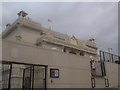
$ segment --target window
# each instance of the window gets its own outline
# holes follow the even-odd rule
[[[82,51],[80,51],[80,56],[84,56],[84,52]]]
[[[75,54],[78,54],[74,51],[71,51],[69,53],[77,55]]]
[[[63,52],[66,52],[66,48],[63,48]]]
[[[16,40],[20,41],[22,38],[20,35],[16,35]]]
[[[50,69],[50,77],[53,78],[59,78],[59,69]]]

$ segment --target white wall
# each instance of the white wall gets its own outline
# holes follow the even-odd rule
[[[3,51],[3,59],[8,60],[16,61],[20,62],[36,64],[48,65],[48,77],[47,75],[48,81],[48,87],[61,88],[73,88],[77,87],[82,88],[91,88],[91,79],[90,62],[90,58],[85,57],[81,56],[73,55],[68,53],[64,53],[51,50],[43,49],[39,47],[32,45],[26,45],[22,44],[22,45],[16,43],[4,42],[2,43],[4,44]],[[110,87],[116,87],[117,85],[118,74],[117,71],[117,65],[115,64],[108,63],[107,62],[106,67],[108,78],[110,81]],[[54,79],[50,78],[49,69],[52,68],[56,68],[60,70],[60,78]],[[103,79],[98,78],[96,79],[97,87],[105,87],[105,83]],[[17,48],[18,50],[18,57],[11,57],[11,48]],[[53,83],[51,83],[51,80],[53,80]],[[10,47],[7,47],[8,46]]]
[[[40,38],[40,33],[41,32],[37,31],[31,29],[23,28],[22,32],[21,30],[22,41],[30,43],[36,44],[37,39]]]

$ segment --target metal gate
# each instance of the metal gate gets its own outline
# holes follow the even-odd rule
[[[23,87],[22,85],[23,90],[28,90],[34,86],[31,86],[33,82],[32,78],[33,72],[33,68],[30,66],[26,68],[23,70]]]
[[[26,90],[42,90],[40,89],[46,90],[46,86],[47,80],[46,81],[47,73],[47,67],[46,65],[42,65],[30,64],[26,63],[14,62],[2,61],[2,90],[9,90],[13,89]]]

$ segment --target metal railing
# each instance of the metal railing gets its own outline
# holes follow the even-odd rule
[[[99,53],[100,57],[100,61],[110,62],[115,63],[116,63],[120,64],[120,56],[116,55],[103,51],[100,50]]]

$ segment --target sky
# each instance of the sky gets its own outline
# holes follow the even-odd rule
[[[116,2],[15,2],[5,2],[3,3],[2,4],[2,30],[4,30],[4,28],[7,23],[11,23],[15,21],[17,18],[17,13],[22,10],[26,11],[29,15],[28,16],[33,20],[40,23],[43,26],[48,27],[48,19],[51,19],[52,21],[51,25],[53,30],[63,33],[65,33],[71,36],[73,35],[80,39],[86,40],[91,38],[95,38],[96,44],[97,42],[97,47],[101,50],[108,51],[108,48],[112,48],[112,49],[111,53],[116,54],[118,54],[118,3]]]

